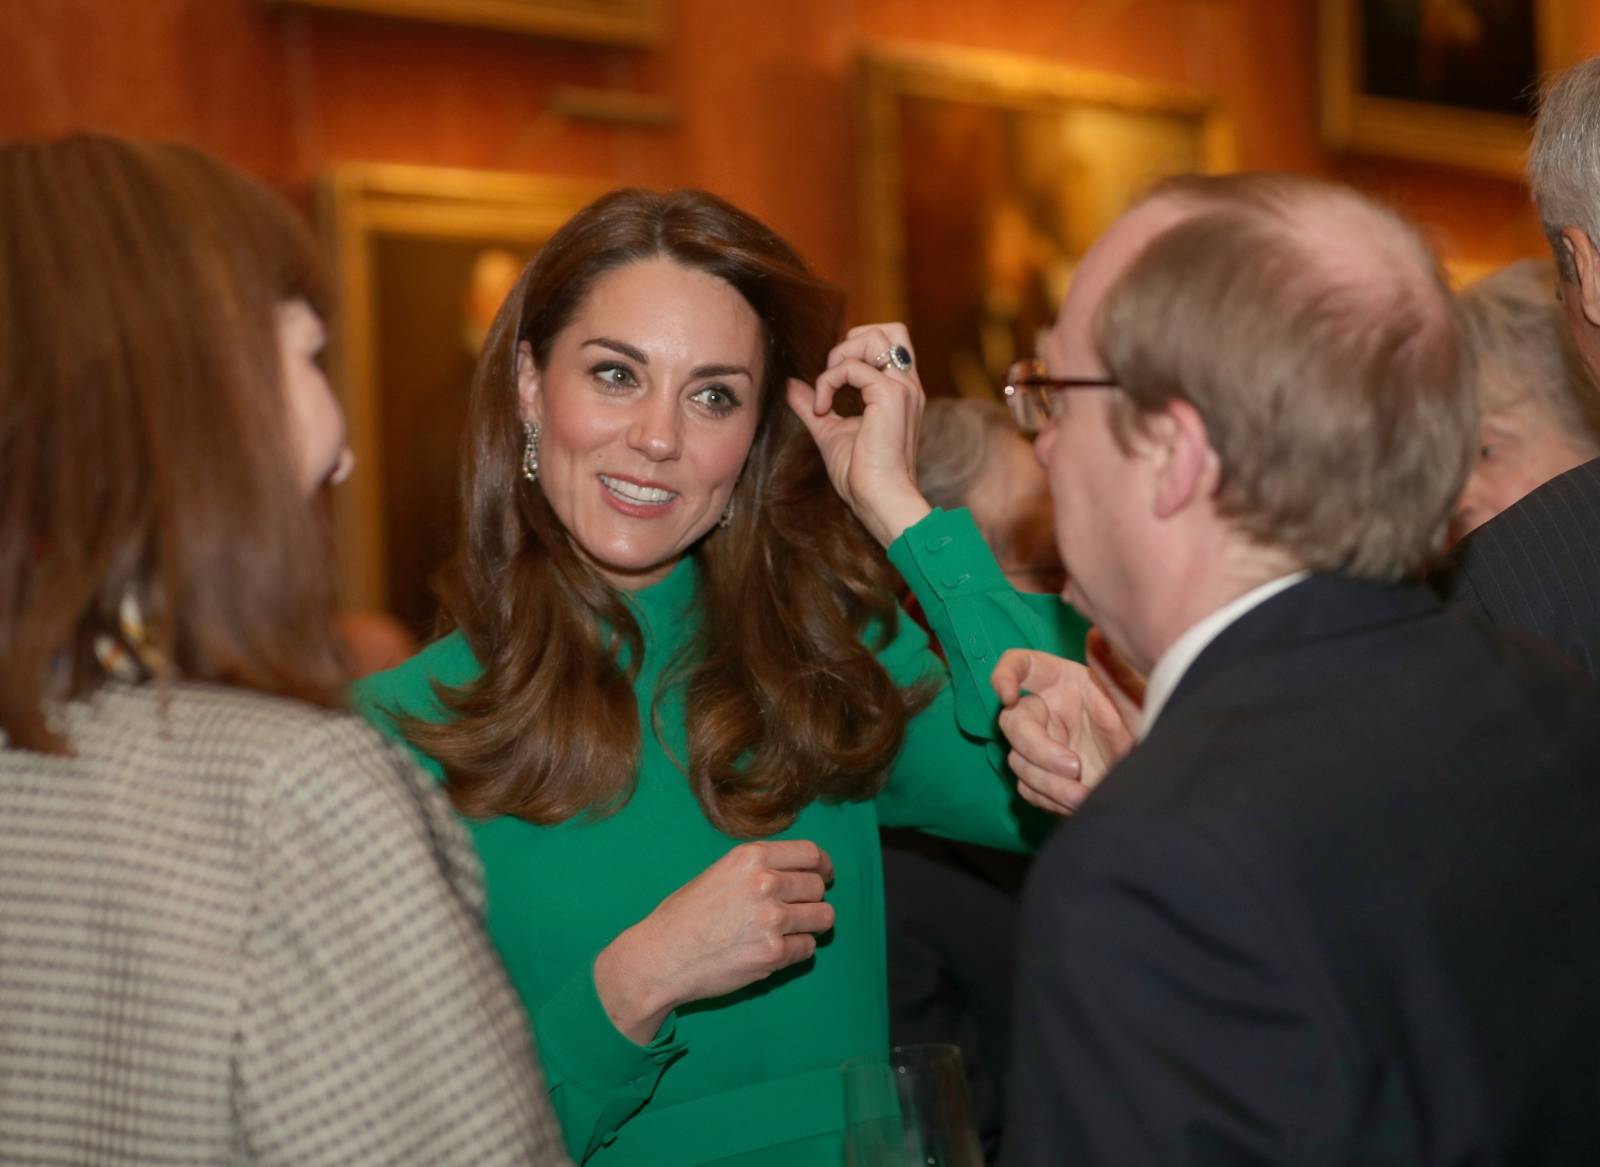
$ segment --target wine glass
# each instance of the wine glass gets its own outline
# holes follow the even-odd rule
[[[846,1154],[848,1167],[984,1167],[959,1049],[950,1043],[894,1046],[886,1060],[876,1055],[854,1059],[843,1064],[844,1111],[846,1127]]]

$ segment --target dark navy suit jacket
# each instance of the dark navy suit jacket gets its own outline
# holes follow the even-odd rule
[[[1473,532],[1454,551],[1454,573],[1445,587],[1446,596],[1473,605],[1498,624],[1532,631],[1552,642],[1596,677],[1600,677],[1600,459],[1595,459],[1555,478]]]
[[[1328,1164],[1600,1164],[1600,691],[1565,660],[1506,638],[1473,614],[1445,610],[1429,589],[1314,575],[1241,617],[1199,655],[1151,731],[1056,833],[1036,862],[1024,896],[1007,1163],[1021,1165]]]

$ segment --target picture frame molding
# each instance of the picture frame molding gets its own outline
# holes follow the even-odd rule
[[[1359,0],[1319,0],[1318,44],[1321,123],[1324,142],[1333,149],[1430,163],[1516,178],[1523,177],[1529,136],[1528,125],[1519,117],[1365,95],[1358,92]],[[1539,69],[1541,77],[1577,62],[1577,29],[1578,0],[1536,0]]]
[[[380,391],[375,374],[378,366],[374,247],[381,234],[445,240],[472,240],[491,237],[538,247],[577,211],[610,188],[610,184],[592,180],[394,164],[346,163],[329,168],[317,181],[317,216],[332,264],[340,309],[339,324],[331,352],[330,372],[345,411],[349,445],[356,458],[357,472],[335,492],[335,522],[339,548],[339,592],[344,606],[362,610],[386,610],[389,600],[386,574]]]
[[[270,6],[334,11],[443,24],[465,25],[554,38],[624,46],[651,46],[664,39],[668,21],[668,0],[612,0],[608,3],[579,0],[259,0]]]
[[[1067,66],[1050,60],[997,52],[907,43],[877,45],[858,56],[856,81],[858,138],[859,227],[864,257],[862,280],[864,319],[905,320],[907,308],[903,276],[906,240],[897,207],[904,180],[899,150],[899,116],[896,104],[903,97],[988,104],[1023,112],[1054,112],[1069,104],[1086,104],[1121,110],[1193,117],[1200,122],[1206,170],[1220,173],[1238,166],[1234,122],[1217,95],[1188,87]]]

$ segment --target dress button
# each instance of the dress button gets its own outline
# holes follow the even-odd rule
[[[976,661],[984,661],[988,655],[987,645],[982,638],[975,634],[968,637],[967,645],[969,658]]]
[[[929,535],[925,542],[925,546],[928,552],[933,553],[937,553],[950,543],[953,539],[949,536]]]
[[[945,576],[943,583],[946,588],[953,589],[961,586],[968,582],[971,578],[970,573],[962,573]]]

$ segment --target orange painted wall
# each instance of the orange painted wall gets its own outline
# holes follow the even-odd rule
[[[0,17],[0,136],[55,134],[83,126],[190,140],[303,196],[317,170],[335,161],[361,159],[574,175],[618,182],[707,185],[761,215],[789,236],[824,273],[853,289],[859,270],[849,81],[853,56],[862,47],[893,39],[970,46],[1048,57],[1066,64],[1216,90],[1236,120],[1241,164],[1249,168],[1287,168],[1340,178],[1390,199],[1425,223],[1453,255],[1496,262],[1539,250],[1542,241],[1520,183],[1434,167],[1332,156],[1318,144],[1314,2],[1303,0],[674,0],[669,38],[654,50],[629,50],[567,44],[494,32],[262,7],[249,0],[11,0]],[[677,126],[665,130],[572,123],[546,110],[554,86],[616,86],[669,97],[681,113]],[[1580,48],[1600,52],[1600,5],[1580,5]]]

